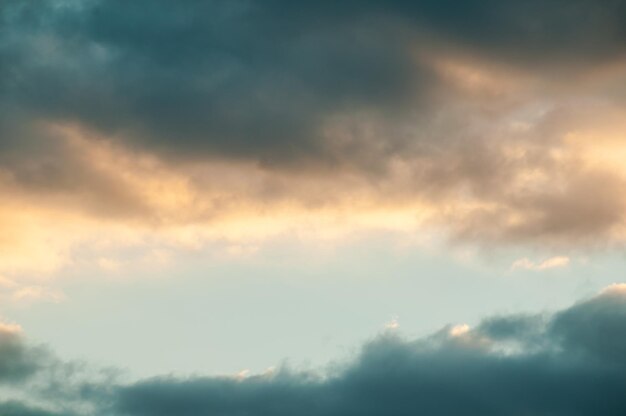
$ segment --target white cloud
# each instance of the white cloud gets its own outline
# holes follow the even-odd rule
[[[566,256],[556,256],[544,260],[540,262],[534,262],[527,258],[522,258],[515,261],[511,266],[512,270],[518,269],[522,269],[538,271],[555,268],[563,267],[567,266],[570,262],[570,258]]]
[[[387,329],[394,330],[399,328],[400,327],[399,320],[397,316],[394,316],[390,321],[385,324],[385,328]]]
[[[4,333],[5,334],[17,334],[22,332],[22,329],[20,325],[1,322],[0,323],[0,334]]]
[[[452,327],[449,331],[450,336],[454,337],[458,337],[462,336],[466,334],[470,331],[470,326],[467,324],[460,324]]]
[[[604,294],[614,294],[621,295],[626,294],[626,283],[613,283],[605,288],[602,292]]]

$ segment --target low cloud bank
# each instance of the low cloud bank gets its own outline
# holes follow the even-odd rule
[[[28,388],[23,400],[3,402],[0,407],[3,413],[16,416],[65,414],[80,415],[192,415],[205,414],[228,415],[407,415],[421,414],[438,415],[462,414],[467,415],[621,415],[626,413],[626,403],[623,399],[626,389],[626,285],[614,285],[594,297],[552,314],[539,314],[496,316],[483,320],[476,328],[449,326],[428,337],[415,340],[404,339],[394,331],[388,331],[363,346],[358,355],[348,363],[337,364],[322,372],[301,372],[283,368],[270,373],[245,377],[194,377],[190,378],[158,377],[130,384],[118,382],[113,378],[88,379],[81,366],[60,363],[51,356],[14,368],[0,365],[0,382],[16,391]],[[22,341],[18,333],[5,331],[0,339],[0,364],[12,357],[33,357],[32,348]]]

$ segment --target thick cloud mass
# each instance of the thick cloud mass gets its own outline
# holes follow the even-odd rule
[[[449,326],[429,337],[409,341],[391,332],[382,334],[364,346],[358,356],[347,363],[333,365],[323,372],[296,371],[285,368],[245,378],[231,377],[155,378],[128,384],[107,380],[77,382],[75,371],[50,374],[45,371],[55,360],[51,357],[26,379],[12,379],[11,385],[18,388],[26,383],[30,397],[49,403],[50,407],[35,407],[16,401],[0,404],[4,413],[17,416],[55,414],[138,416],[217,414],[222,415],[288,415],[299,414],[315,416],[336,415],[448,415],[452,414],[473,415],[623,415],[626,409],[623,397],[626,392],[626,290],[622,284],[608,288],[599,295],[554,314],[498,316],[487,319],[472,330],[465,325]],[[19,344],[25,352],[31,347]]]
[[[392,109],[410,96],[410,84],[421,82],[408,54],[406,42],[390,43],[397,38],[392,27],[358,13],[352,16],[347,8],[332,18],[332,8],[296,7],[287,3],[211,2],[172,3],[164,2],[110,2],[66,3],[10,2],[2,7],[7,36],[1,54],[5,57],[4,104],[34,113],[30,117],[77,121],[90,127],[189,155],[199,152],[239,156],[287,164],[291,159],[327,157],[319,130],[323,120],[340,111],[355,108]]]
[[[0,241],[3,250],[43,251],[43,241],[61,233],[50,224],[84,224],[80,231],[62,234],[84,239],[119,226],[176,233],[185,227],[206,230],[197,240],[241,238],[226,222],[244,222],[264,238],[299,226],[301,218],[311,219],[317,228],[336,232],[333,220],[349,229],[367,227],[417,229],[432,227],[454,240],[482,244],[502,243],[572,248],[621,244],[626,238],[623,155],[626,106],[625,1],[389,1],[197,1],[7,0],[0,3],[0,196],[11,203],[0,208],[0,227],[4,234],[16,237]],[[69,237],[57,245],[65,248],[37,262],[58,268],[75,242]],[[16,259],[25,254],[12,252],[10,262],[0,256],[0,273],[19,273],[25,266]]]
[[[200,153],[245,157],[283,166],[303,158],[331,162],[350,154],[332,155],[324,133],[324,125],[338,115],[364,110],[383,115],[425,110],[421,105],[443,81],[416,56],[423,51],[438,49],[444,51],[459,50],[526,67],[546,65],[569,69],[610,60],[624,52],[624,32],[622,19],[626,6],[620,1],[602,3],[581,0],[573,2],[510,1],[426,2],[306,2],[194,1],[190,2],[148,1],[125,2],[117,1],[59,2],[9,1],[2,4],[3,41],[0,45],[2,106],[10,117],[21,114],[37,119],[74,121],[101,131],[189,155]],[[389,133],[377,139],[392,147],[398,139]]]

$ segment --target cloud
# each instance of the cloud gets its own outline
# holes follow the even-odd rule
[[[538,271],[555,268],[559,268],[567,266],[570,262],[569,257],[565,256],[556,256],[544,260],[538,263],[533,262],[527,258],[518,259],[512,264],[511,269],[513,270],[521,268],[522,269],[534,270]]]
[[[396,330],[400,328],[400,324],[398,316],[394,316],[386,323],[385,323],[384,327],[389,330]]]
[[[350,414],[466,414],[470,415],[525,414],[588,414],[600,410],[606,415],[619,414],[624,411],[622,388],[624,381],[622,344],[626,299],[622,294],[605,293],[558,313],[547,319],[541,316],[519,316],[490,318],[472,330],[464,324],[425,339],[410,341],[387,335],[366,345],[353,363],[323,377],[286,371],[270,376],[253,376],[240,381],[211,378],[180,380],[165,378],[144,381],[119,389],[117,409],[127,415],[193,414],[199,411],[227,414],[292,414],[304,412],[313,415]],[[518,350],[502,349],[511,344],[522,345]],[[603,336],[587,336],[592,327]]]
[[[119,372],[104,368],[93,371],[89,366],[78,361],[65,362],[60,359],[46,346],[35,344],[27,338],[19,325],[0,323],[0,414],[10,416],[52,416],[69,415],[67,416],[94,414],[100,396],[96,397],[93,392],[105,393]]]
[[[21,329],[18,325],[10,324],[0,323],[0,384],[19,382],[33,375],[38,369],[40,362],[35,350],[27,348],[22,338]]]
[[[406,150],[407,144],[393,133],[373,142],[359,136],[345,148],[335,148],[336,136],[326,137],[327,128],[335,119],[363,112],[401,122],[403,113],[412,117],[431,108],[432,95],[447,89],[426,57],[433,53],[446,56],[473,54],[511,66],[528,67],[548,61],[557,72],[585,67],[593,57],[598,64],[612,60],[624,51],[618,17],[626,5],[621,1],[602,6],[583,0],[573,4],[559,1],[547,6],[540,2],[471,2],[456,8],[429,1],[414,5],[404,2],[346,2],[340,6],[329,2],[295,7],[284,1],[266,2],[262,5],[245,2],[196,2],[189,7],[169,2],[54,2],[44,5],[32,1],[3,3],[2,18],[8,34],[2,48],[4,104],[12,113],[40,120],[74,121],[109,136],[190,157],[199,154],[251,159],[268,166],[334,165],[363,164]]]
[[[461,324],[451,327],[449,332],[450,336],[455,337],[461,337],[469,333],[470,329],[469,325],[465,324]]]
[[[42,409],[35,407],[30,407],[18,401],[9,401],[0,403],[0,413],[6,416],[59,416],[64,415],[70,415],[66,413],[59,413]]]
[[[586,302],[582,302],[556,315],[552,323],[551,331],[568,350],[576,351],[585,356],[598,360],[613,362],[619,366],[623,366],[622,358],[626,352],[626,330],[623,323],[626,318],[626,309],[624,305],[626,298],[626,293],[621,286],[611,286],[599,296]]]
[[[469,1],[460,6],[453,2],[357,1],[312,3],[224,1],[196,2],[186,5],[164,1],[7,1],[0,5],[3,39],[0,43],[0,197],[8,201],[0,210],[0,272],[9,275],[52,272],[71,264],[75,245],[104,240],[172,242],[172,234],[192,245],[226,238],[231,245],[242,245],[251,233],[261,240],[298,228],[304,221],[324,235],[368,227],[419,232],[435,227],[454,241],[483,245],[537,245],[569,249],[583,246],[608,247],[626,241],[623,156],[626,102],[622,13],[626,2],[557,1],[551,2]]]
[[[342,109],[401,102],[407,94],[405,87],[415,81],[415,70],[401,43],[397,48],[379,40],[358,17],[352,20],[347,14],[333,22],[328,6],[310,11],[327,20],[328,31],[320,31],[300,15],[303,11],[281,4],[269,4],[263,7],[239,2],[235,5],[221,1],[204,4],[196,3],[190,8],[164,2],[131,6],[106,2],[52,4],[44,7],[35,3],[10,3],[2,8],[12,34],[2,54],[14,58],[6,70],[11,76],[4,85],[13,102],[20,103],[39,116],[78,120],[106,131],[131,131],[134,139],[188,155],[198,152],[215,152],[235,157],[253,157],[268,163],[293,163],[292,158],[329,157],[318,134],[319,120]],[[25,49],[37,50],[46,58],[39,62],[31,60]],[[282,17],[273,12],[279,9],[286,14]]]
[[[365,415],[426,413],[434,415],[461,414],[475,415],[526,414],[582,415],[600,411],[605,415],[621,414],[625,410],[622,398],[625,366],[623,346],[626,300],[622,293],[604,293],[551,316],[510,316],[489,318],[472,330],[466,325],[453,327],[427,338],[411,341],[387,334],[365,345],[352,363],[338,367],[324,375],[283,370],[271,375],[249,376],[245,379],[197,378],[188,379],[156,378],[121,387],[117,390],[114,408],[122,414],[140,415],[216,413],[227,414],[292,414],[305,412],[312,415],[361,414]]]
[[[472,415],[528,414],[585,415],[600,412],[606,416],[624,414],[623,387],[626,382],[626,297],[620,286],[614,286],[597,295],[551,314],[495,316],[484,320],[472,328],[467,325],[448,326],[430,336],[412,340],[405,338],[397,331],[383,333],[363,346],[359,353],[347,362],[334,364],[323,371],[300,371],[284,367],[261,374],[241,373],[235,377],[197,376],[186,378],[167,376],[124,383],[114,378],[90,379],[84,375],[77,378],[77,367],[66,364],[51,377],[41,376],[55,361],[50,355],[45,362],[29,352],[31,348],[12,332],[0,339],[0,363],[11,363],[12,371],[0,370],[0,380],[16,388],[28,382],[29,400],[39,403],[36,407],[17,401],[0,404],[18,415],[49,414],[178,415],[212,414],[285,415],[301,414],[318,415],[360,414],[366,415],[427,413],[433,415],[465,414]],[[28,366],[16,366],[25,357],[33,362]]]

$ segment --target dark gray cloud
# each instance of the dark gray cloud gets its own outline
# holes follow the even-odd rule
[[[574,306],[556,315],[551,326],[551,332],[555,335],[565,348],[573,352],[577,352],[584,356],[611,363],[612,362],[619,366],[624,366],[624,359],[626,352],[626,307],[624,300],[624,290],[620,291],[610,291],[601,296]]]
[[[34,344],[25,338],[17,326],[0,325],[0,414],[4,416],[67,416],[93,414],[101,399],[106,393],[119,371],[104,368],[100,370],[93,371],[81,362],[63,362],[45,346]]]
[[[460,414],[469,415],[623,415],[626,409],[623,398],[626,391],[625,327],[626,323],[626,288],[616,285],[595,297],[553,314],[498,316],[487,319],[473,329],[449,326],[429,337],[409,341],[392,332],[381,335],[365,345],[354,359],[347,363],[335,364],[323,372],[299,371],[282,368],[273,373],[245,378],[217,377],[199,377],[187,378],[161,377],[125,384],[113,380],[94,382],[68,383],[36,397],[51,400],[51,409],[66,408],[65,413],[138,416],[218,414],[223,415],[384,415],[388,414],[407,415],[421,414],[440,415]],[[17,415],[57,414],[32,409],[17,402],[0,403],[6,414]],[[57,373],[56,382],[69,379]],[[62,400],[71,400],[71,407]]]
[[[10,329],[0,327],[0,383],[5,383],[9,384],[25,380],[36,373],[45,359],[46,351],[27,347],[19,334]]]
[[[388,334],[366,345],[352,364],[336,368],[324,377],[283,371],[271,376],[251,377],[245,380],[205,378],[183,380],[169,378],[153,379],[118,388],[114,408],[124,415],[210,414],[233,415],[381,415],[386,414],[409,415],[418,414],[441,415],[459,414],[472,415],[588,415],[592,414],[619,415],[626,411],[623,396],[626,391],[625,361],[623,352],[626,299],[623,292],[607,293],[551,316],[509,316],[488,319],[475,329],[455,334],[449,327],[427,339],[407,341]]]
[[[408,86],[419,81],[404,43],[392,43],[394,29],[373,22],[319,15],[311,21],[302,12],[284,4],[264,5],[260,3],[214,1],[182,4],[167,2],[97,2],[42,5],[36,2],[10,2],[2,7],[7,36],[1,51],[6,65],[3,86],[5,101],[37,118],[71,120],[108,133],[120,133],[155,148],[191,155],[197,152],[247,157],[262,161],[287,163],[293,158],[315,158],[325,156],[319,130],[323,119],[345,109],[378,107],[389,109],[409,98]]]
[[[39,408],[35,407],[30,407],[18,401],[9,401],[7,402],[0,403],[0,414],[7,416],[59,416],[64,415],[69,416],[69,413],[60,413]]]
[[[564,67],[598,61],[600,55],[612,60],[623,51],[625,2],[560,1],[550,2],[475,1],[365,2],[212,1],[171,2],[165,1],[90,1],[82,2],[7,1],[1,6],[0,79],[1,103],[7,118],[25,114],[36,119],[73,121],[147,146],[188,156],[213,154],[249,158],[271,165],[297,164],[302,160],[328,164],[339,163],[350,154],[331,154],[322,127],[334,116],[357,111],[368,111],[389,116],[421,111],[441,80],[416,59],[416,53],[428,47],[494,56],[496,60],[532,67],[549,61]],[[401,140],[389,134],[380,141]]]

